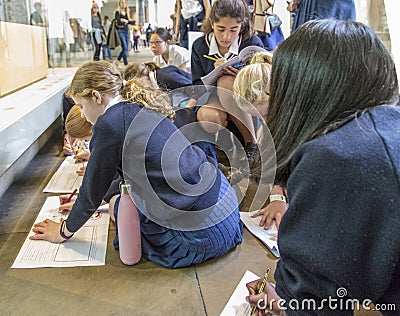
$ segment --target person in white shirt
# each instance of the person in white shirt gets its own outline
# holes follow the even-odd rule
[[[183,70],[187,70],[187,64],[190,60],[190,54],[188,50],[182,47],[175,45],[171,44],[172,37],[170,33],[164,28],[157,28],[151,36],[150,39],[150,47],[152,51],[155,56],[152,60],[161,68],[169,65],[173,65]]]
[[[175,10],[176,22],[174,29],[176,38],[179,39],[180,44],[184,47],[188,49],[189,47],[189,40],[188,35],[189,31],[200,32],[201,25],[206,16],[210,16],[209,15],[211,8],[211,0],[176,0]]]

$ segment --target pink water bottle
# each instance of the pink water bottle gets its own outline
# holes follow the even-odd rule
[[[130,196],[130,184],[121,182],[120,187],[121,196],[118,209],[118,216],[117,221],[118,225],[119,247],[119,254],[122,262],[127,265],[133,265],[139,262],[142,254],[141,243],[141,234],[139,214],[136,206]]]

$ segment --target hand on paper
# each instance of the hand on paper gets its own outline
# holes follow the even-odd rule
[[[59,210],[61,212],[67,212],[71,211],[73,206],[75,202],[75,201],[71,202],[70,202],[63,204],[60,205]]]
[[[63,151],[64,155],[69,156],[73,155],[74,153],[74,152],[72,148],[69,144],[64,144],[63,149]]]
[[[260,222],[259,225],[265,229],[269,229],[271,226],[274,220],[275,220],[277,228],[279,228],[279,225],[282,217],[285,212],[286,212],[287,208],[287,204],[281,201],[273,201],[268,204],[265,208],[261,209],[251,216],[253,218],[260,216],[261,216]]]
[[[29,239],[34,240],[46,240],[55,243],[60,243],[64,241],[65,239],[60,236],[60,232],[61,224],[63,220],[61,219],[60,218],[60,222],[55,222],[49,219],[44,220],[44,221],[34,224],[34,226],[32,230],[35,234],[35,235],[29,237]]]
[[[261,279],[245,284],[248,290],[250,295],[246,297],[246,301],[250,303],[252,306],[256,306],[258,307],[255,314],[257,316],[265,315],[272,311],[275,314],[281,315],[282,311],[279,308],[278,303],[281,298],[277,294],[273,285],[269,282],[267,282],[263,291],[261,294],[257,294],[262,283]]]
[[[86,161],[88,161],[90,157],[90,151],[88,149],[85,149],[81,150],[74,155],[74,159],[79,162]]]

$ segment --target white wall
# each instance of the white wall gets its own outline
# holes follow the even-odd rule
[[[396,66],[398,80],[400,83],[400,33],[398,17],[399,7],[399,0],[384,0],[386,12],[388,27],[389,28],[391,43],[391,52],[395,62]]]
[[[174,13],[175,1],[176,0],[158,0],[157,3],[157,7],[158,15],[157,13],[158,19],[158,25],[159,27],[163,27],[172,26],[172,20],[170,19],[170,15]]]

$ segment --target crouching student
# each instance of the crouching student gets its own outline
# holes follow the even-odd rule
[[[289,206],[280,224],[278,243],[281,257],[275,273],[276,288],[267,283],[262,294],[256,294],[260,281],[247,284],[251,295],[246,299],[252,304],[273,309],[275,313],[294,315],[353,315],[354,301],[378,304],[391,304],[391,311],[381,309],[384,314],[397,315],[400,308],[400,211],[400,123],[399,90],[394,62],[378,36],[369,28],[362,24],[350,21],[319,20],[308,22],[299,27],[290,37],[280,44],[273,58],[267,122],[276,147],[277,165],[276,181],[287,187]],[[259,308],[256,315],[265,315],[265,309]],[[333,298],[335,303],[328,302]]]
[[[90,145],[91,155],[77,199],[67,219],[58,223],[48,219],[34,225],[33,231],[37,234],[30,239],[42,239],[54,242],[63,242],[81,228],[98,207],[113,181],[116,172],[129,179],[132,187],[132,194],[140,212],[143,256],[147,259],[168,268],[176,268],[188,266],[222,255],[240,243],[242,239],[242,226],[240,222],[237,197],[227,180],[219,170],[216,161],[196,146],[191,145],[185,136],[180,132],[172,121],[175,115],[168,100],[163,98],[151,107],[147,107],[159,94],[158,90],[145,89],[134,79],[125,83],[117,69],[108,62],[99,61],[87,63],[80,67],[75,75],[68,93],[81,108],[84,115],[93,125],[93,135]],[[114,215],[118,220],[118,211],[119,197],[113,197],[110,210],[114,208]],[[122,173],[123,150],[127,149],[129,153]],[[124,148],[125,135],[129,134]]]

